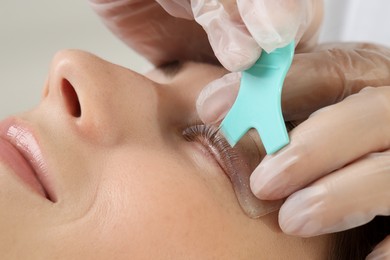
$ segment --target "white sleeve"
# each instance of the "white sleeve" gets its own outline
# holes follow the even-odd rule
[[[320,42],[339,41],[349,41],[372,42],[390,46],[390,0],[324,0],[325,4],[325,11],[324,22],[321,31],[320,38]]]

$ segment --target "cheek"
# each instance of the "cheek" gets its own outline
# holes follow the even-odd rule
[[[222,201],[215,198],[215,194],[205,182],[205,179],[195,177],[200,174],[188,166],[178,165],[177,161],[166,158],[157,157],[151,160],[150,156],[142,158],[138,157],[137,160],[127,160],[125,164],[117,163],[110,174],[115,177],[105,181],[96,204],[100,204],[99,208],[105,210],[104,229],[113,230],[104,239],[103,245],[108,249],[113,247],[119,252],[130,252],[134,258],[156,258],[166,255],[175,254],[175,256],[192,254],[200,259],[205,256],[217,254],[216,252],[234,248],[239,243],[235,239],[240,236],[242,223],[244,219],[241,212],[236,212],[235,207],[227,200],[225,206]],[[97,218],[96,221],[102,222],[102,218]],[[102,226],[97,223],[96,227]]]

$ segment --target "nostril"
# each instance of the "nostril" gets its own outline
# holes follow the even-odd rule
[[[81,117],[81,106],[79,101],[78,96],[74,88],[71,83],[67,80],[63,78],[61,86],[61,91],[67,108],[69,113],[73,116],[78,118]]]

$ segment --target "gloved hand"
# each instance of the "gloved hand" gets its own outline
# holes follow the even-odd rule
[[[382,46],[362,43],[337,43],[317,45],[309,52],[296,54],[283,86],[282,103],[283,113],[285,121],[303,121],[311,114],[319,109],[339,102],[349,95],[356,93],[366,86],[373,86],[390,85],[390,73],[387,69],[390,65],[390,50]],[[200,93],[197,102],[197,110],[201,120],[207,124],[214,124],[219,123],[230,109],[238,94],[240,82],[240,73],[230,73],[212,82]]]
[[[101,17],[108,28],[129,46],[151,62],[157,66],[174,61],[181,60],[187,60],[200,61],[212,63],[218,63],[208,41],[207,36],[202,27],[192,21],[176,18],[169,15],[155,0],[89,0],[89,4]]]
[[[210,43],[216,56],[224,67],[231,71],[241,71],[248,68],[254,64],[260,56],[262,49],[269,52],[277,48],[284,47],[293,40],[297,43],[302,39],[302,46],[306,48],[316,42],[316,33],[322,17],[322,0],[275,0],[271,1],[265,0],[250,1],[242,0],[162,0],[156,0],[168,12],[174,16],[187,19],[195,19],[204,29],[207,33]]]
[[[252,65],[258,58],[262,48],[268,51],[280,46],[285,45],[295,38],[296,42],[300,41],[296,51],[306,50],[315,44],[318,29],[322,16],[322,0],[293,0],[255,1],[239,1],[233,0],[213,1],[192,0],[192,7],[189,0],[157,0],[161,5],[170,13],[182,19],[171,16],[154,0],[89,0],[91,6],[102,18],[109,29],[129,46],[154,64],[159,65],[177,60],[190,60],[217,63],[216,55],[224,67],[232,71],[242,70]],[[259,18],[247,15],[249,10],[255,7]],[[205,29],[207,34],[197,22],[189,20],[195,18]],[[256,37],[255,39],[249,34],[250,30]]]
[[[279,211],[279,222],[283,231],[289,234],[307,237],[349,229],[367,223],[377,215],[390,216],[390,54],[390,50],[384,47],[366,44],[321,45],[311,53],[297,54],[286,78],[282,96],[282,106],[286,120],[304,121],[290,132],[290,144],[275,154],[266,156],[251,176],[251,189],[258,198],[268,200],[287,198]],[[229,74],[220,80],[225,80],[224,84],[216,85],[225,87],[211,90],[209,97],[201,106],[204,110],[203,119],[206,123],[218,122],[233,102],[238,91],[239,77]],[[386,248],[390,250],[390,239],[377,248]],[[227,99],[224,93],[229,93]]]

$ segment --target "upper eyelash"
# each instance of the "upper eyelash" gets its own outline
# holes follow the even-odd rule
[[[207,146],[212,147],[218,151],[218,155],[222,161],[224,165],[220,165],[225,169],[233,169],[235,162],[238,158],[238,153],[236,149],[231,147],[227,141],[219,132],[219,128],[215,126],[209,125],[205,125],[200,123],[196,123],[187,127],[182,133],[185,139],[190,142],[197,141]],[[289,132],[298,125],[294,122],[288,121],[285,124]]]
[[[220,165],[224,168],[231,167],[234,162],[238,157],[235,148],[232,148],[227,141],[222,135],[218,133],[219,128],[211,125],[198,124],[187,127],[183,132],[184,138],[188,141],[198,141],[202,143],[207,142],[206,145],[210,145],[217,150],[220,157],[225,165]]]
[[[217,133],[219,129],[217,127],[209,126],[211,125],[198,124],[194,124],[189,126],[183,131],[183,136],[189,141],[194,141],[194,139],[198,136],[206,137],[206,138],[212,140],[210,139],[216,138]]]
[[[227,147],[224,147],[229,144],[226,142],[222,142],[223,137],[219,134],[218,136],[219,128],[211,125],[200,124],[202,123],[198,122],[195,123],[187,126],[183,132],[182,133],[186,140],[189,141],[195,141],[197,137],[201,137],[205,138],[213,143],[221,143],[219,144],[224,146],[222,148],[228,148],[231,146]],[[297,125],[295,122],[291,121],[286,121],[285,124],[288,131],[290,131],[296,127]]]
[[[183,67],[183,63],[179,61],[173,61],[162,65],[158,67],[166,76],[170,77],[174,77]]]

